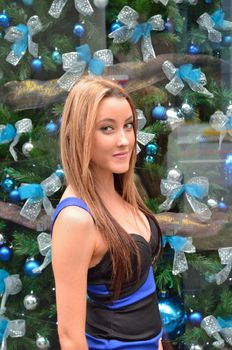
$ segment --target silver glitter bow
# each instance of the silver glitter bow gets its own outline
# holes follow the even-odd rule
[[[4,277],[4,282],[5,286],[4,293],[2,297],[0,309],[0,315],[4,314],[6,310],[6,302],[9,295],[13,295],[17,294],[21,291],[22,287],[22,283],[20,279],[19,275],[15,274],[17,275],[10,275],[5,278]]]
[[[32,37],[36,34],[42,29],[42,25],[39,17],[35,15],[35,16],[30,17],[27,23],[27,29],[25,25],[13,26],[8,29],[4,38],[9,41],[14,43],[13,48],[8,55],[6,59],[7,62],[15,66],[16,66],[25,53],[25,49],[28,48],[29,53],[34,57],[38,57],[38,44],[32,41]],[[28,30],[28,34],[19,29],[23,27]]]
[[[143,145],[144,146],[154,139],[154,134],[141,131],[144,127],[146,124],[146,118],[142,110],[138,109],[136,109],[137,115],[138,126],[137,137],[137,142]],[[138,144],[137,145],[137,155],[141,150]]]
[[[62,55],[63,68],[66,73],[61,76],[58,80],[57,83],[58,81],[59,86],[65,90],[69,91],[75,83],[83,74],[87,65],[85,61],[81,59],[79,54],[76,52],[70,52]],[[113,55],[111,50],[107,49],[102,49],[104,50],[99,50],[94,53],[93,55],[93,59],[100,60],[105,66],[109,66],[113,65]],[[89,73],[91,73],[90,71],[89,69]]]
[[[0,317],[0,322],[4,321],[3,320],[7,322],[7,325],[3,334],[0,350],[7,350],[7,340],[8,336],[12,337],[13,338],[23,337],[25,335],[26,331],[26,329],[25,320],[21,319],[13,320],[9,320],[9,319],[4,317]]]
[[[218,252],[221,262],[222,265],[226,265],[221,271],[212,276],[211,281],[217,281],[215,282],[219,285],[225,282],[229,276],[231,272],[232,268],[232,247],[227,247],[223,248],[219,248],[218,251]]]
[[[202,176],[197,177],[193,177],[185,184],[181,184],[181,177],[178,181],[171,179],[168,174],[167,179],[161,179],[160,190],[161,188],[161,194],[168,198],[159,206],[159,211],[166,211],[170,210],[175,200],[183,194],[186,198],[190,206],[194,212],[198,215],[200,219],[204,220],[208,220],[211,216],[211,212],[206,204],[202,203],[200,200],[208,194],[209,183],[207,178]],[[168,172],[171,173],[172,169]]]
[[[174,250],[174,256],[172,272],[174,276],[187,270],[188,270],[188,265],[185,253],[193,253],[197,252],[195,247],[192,243],[192,239],[191,237],[171,236],[163,236],[163,245],[165,246],[167,242]]]
[[[213,42],[220,43],[222,40],[222,35],[220,31],[215,29],[216,28],[222,30],[231,30],[232,28],[232,22],[231,22],[224,20],[222,22],[223,24],[219,26],[217,26],[217,24],[209,14],[205,12],[198,18],[196,22],[198,23],[200,27],[208,31],[208,39]]]
[[[45,269],[51,262],[51,235],[44,232],[43,232],[38,235],[37,240],[39,247],[40,254],[44,256],[45,257],[43,262],[40,266],[33,269],[32,272],[35,273],[41,273],[43,269]]]
[[[74,2],[76,10],[81,14],[84,16],[91,15],[92,15],[93,11],[93,9],[88,0],[75,0]],[[55,18],[59,18],[63,9],[66,4],[68,0],[54,0],[48,12],[51,16]]]
[[[222,328],[218,321],[214,316],[211,315],[204,318],[201,323],[201,326],[210,337],[213,337],[217,340],[212,343],[213,347],[219,348],[219,349],[224,347],[225,345],[225,340],[228,344],[232,345],[232,327],[228,327]]]
[[[165,87],[171,94],[175,95],[175,96],[179,94],[184,87],[183,79],[185,81],[186,81],[190,88],[194,91],[208,96],[212,98],[213,94],[208,91],[208,90],[203,86],[207,84],[207,82],[205,74],[201,71],[200,77],[200,81],[198,82],[194,82],[190,80],[185,78],[181,78],[178,73],[180,68],[179,69],[174,66],[171,62],[167,60],[162,65],[163,72],[170,81]]]
[[[52,196],[52,195],[60,189],[62,185],[60,178],[54,173],[51,175],[46,179],[39,184],[41,185],[43,192],[43,197],[42,199],[34,200],[30,198],[28,198],[21,210],[20,215],[26,218],[31,221],[35,221],[35,220],[39,214],[43,204],[43,206],[47,214],[50,218],[52,218],[54,213],[54,209],[48,197]],[[23,184],[22,187],[27,186],[27,184]]]
[[[152,0],[156,3],[160,2],[165,6],[168,4],[169,0]],[[195,5],[196,3],[196,1],[194,0],[188,0],[189,4],[191,5]],[[176,4],[181,3],[183,3],[184,0],[174,0],[174,1]]]
[[[128,41],[129,39],[133,39],[134,34],[139,28],[139,27],[144,25],[150,28],[145,35],[141,33],[135,40],[136,43],[141,37],[141,50],[143,58],[145,62],[156,57],[154,49],[152,44],[150,31],[153,30],[160,31],[164,30],[164,21],[161,15],[156,15],[151,17],[146,23],[142,24],[138,23],[139,14],[135,10],[128,6],[124,6],[118,15],[118,20],[125,25],[112,32],[107,37],[112,38],[114,43],[122,43]]]
[[[222,143],[227,133],[231,136],[232,136],[232,117],[231,113],[227,112],[226,115],[222,112],[223,111],[218,110],[210,117],[210,121],[209,122],[212,128],[219,132],[220,132],[219,141],[219,145],[218,150],[221,150]]]

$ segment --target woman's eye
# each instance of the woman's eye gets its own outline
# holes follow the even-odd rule
[[[130,123],[126,123],[125,126],[127,129],[132,129],[133,127],[133,122],[128,122]]]
[[[108,132],[109,132],[113,131],[113,127],[111,126],[103,126],[105,127],[101,127],[101,129],[102,131],[107,133]]]

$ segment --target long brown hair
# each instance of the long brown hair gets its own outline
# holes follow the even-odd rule
[[[112,282],[111,287],[115,298],[119,296],[123,282],[132,276],[132,254],[136,254],[137,268],[137,276],[139,276],[140,268],[140,256],[138,247],[132,238],[114,219],[104,205],[96,189],[93,173],[91,170],[91,152],[98,107],[103,98],[108,97],[126,98],[132,110],[134,122],[134,132],[136,137],[137,125],[136,110],[130,97],[124,89],[115,82],[103,78],[87,76],[77,82],[70,92],[66,100],[63,112],[60,135],[61,157],[63,167],[67,183],[71,185],[77,195],[85,201],[92,213],[97,227],[103,236],[107,244],[112,260]],[[136,160],[136,143],[130,161],[129,170],[123,174],[114,174],[115,187],[118,192],[123,198],[127,202],[138,212],[139,209],[154,219],[153,214],[145,206],[134,184],[134,168]],[[157,225],[160,237],[160,232],[158,224]],[[159,248],[157,247],[157,255]]]

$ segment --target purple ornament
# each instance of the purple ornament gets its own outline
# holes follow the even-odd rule
[[[174,26],[172,22],[168,17],[164,25],[165,29],[165,31],[170,32],[168,33],[173,33],[174,31]]]

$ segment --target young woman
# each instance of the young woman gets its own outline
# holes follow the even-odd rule
[[[55,212],[52,231],[52,261],[56,286],[59,337],[62,350],[95,350],[99,349],[122,350],[162,350],[161,340],[162,329],[152,268],[152,262],[159,256],[161,232],[154,216],[145,206],[137,191],[133,181],[134,168],[136,159],[136,111],[128,94],[117,83],[101,78],[87,77],[80,80],[72,89],[66,101],[62,118],[61,135],[61,156],[67,183],[67,187]]]

